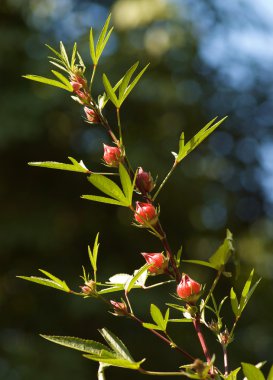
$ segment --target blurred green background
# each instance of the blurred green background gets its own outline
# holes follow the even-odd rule
[[[61,0],[0,0],[1,125],[0,129],[1,205],[0,252],[0,380],[95,379],[97,366],[77,353],[42,340],[38,333],[78,336],[96,340],[101,340],[97,329],[105,326],[124,339],[136,360],[147,356],[146,369],[170,370],[183,363],[182,358],[130,321],[112,317],[99,302],[79,299],[16,279],[15,275],[37,275],[37,268],[44,268],[64,279],[76,289],[81,285],[81,264],[88,266],[87,245],[93,243],[96,233],[100,231],[100,279],[105,280],[118,271],[130,273],[144,263],[139,252],[156,252],[162,248],[151,235],[131,226],[131,215],[126,210],[81,200],[79,195],[91,193],[92,189],[83,175],[28,167],[26,162],[49,160],[65,162],[67,155],[84,160],[89,168],[101,170],[102,142],[111,143],[102,129],[84,123],[82,110],[64,91],[33,83],[22,78],[23,74],[49,75],[46,43],[56,48],[61,39],[69,49],[76,40],[84,60],[89,63],[88,36],[90,25],[98,31],[111,10],[115,29],[103,59],[94,89],[97,94],[102,92],[101,75],[105,71],[113,83],[138,59],[144,64],[151,62],[150,68],[127,101],[122,113],[127,154],[135,167],[142,166],[161,181],[172,163],[171,151],[176,151],[181,130],[189,138],[216,115],[229,117],[225,124],[183,162],[159,197],[162,220],[174,251],[183,243],[184,258],[207,259],[224,238],[227,226],[234,234],[236,250],[241,260],[240,284],[244,281],[252,267],[256,267],[256,277],[264,277],[239,324],[234,343],[230,347],[230,363],[235,369],[241,361],[256,363],[263,360],[272,361],[273,328],[272,324],[273,156],[273,6],[267,1],[244,0],[231,2],[208,0],[119,0],[115,1]],[[137,291],[134,305],[141,317],[146,316],[150,300],[161,306],[174,288],[163,288],[150,294]],[[187,326],[179,326],[179,342],[196,356],[202,356],[196,337]],[[211,283],[213,272],[186,265],[184,269],[199,281]],[[139,379],[141,374],[110,368],[108,378]],[[219,300],[230,290],[230,280],[223,280],[216,295]],[[212,349],[220,360],[221,354],[213,338],[207,336]],[[111,105],[105,112],[110,121],[115,122]],[[231,317],[228,302],[224,313]]]

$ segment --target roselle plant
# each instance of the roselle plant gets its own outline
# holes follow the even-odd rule
[[[178,146],[178,153],[172,152],[174,159],[169,172],[163,180],[156,184],[150,172],[130,164],[122,134],[121,110],[124,103],[147,69],[148,64],[137,73],[139,62],[134,63],[114,86],[104,73],[102,77],[105,92],[96,99],[92,89],[100,58],[113,30],[109,27],[111,15],[106,21],[95,45],[92,28],[90,32],[90,55],[93,63],[90,81],[86,75],[86,67],[75,43],[70,58],[62,42],[59,51],[47,45],[52,55],[48,58],[55,69],[51,71],[55,79],[32,75],[24,75],[28,79],[64,89],[72,94],[71,98],[82,107],[85,120],[92,127],[95,123],[108,132],[112,142],[110,146],[105,144],[102,164],[108,168],[99,173],[91,171],[83,162],[69,156],[69,163],[61,163],[52,161],[38,162],[30,162],[28,165],[83,173],[91,185],[100,191],[101,195],[82,195],[83,199],[127,208],[132,217],[132,226],[144,229],[143,233],[150,233],[162,243],[162,252],[146,252],[150,247],[143,247],[143,266],[130,274],[113,274],[109,280],[98,280],[98,272],[99,232],[96,237],[92,248],[88,247],[91,269],[83,268],[82,281],[79,291],[72,290],[66,282],[44,270],[39,271],[46,277],[20,276],[20,278],[46,286],[96,302],[103,302],[112,315],[131,319],[132,324],[138,324],[155,335],[174,352],[181,356],[181,366],[169,372],[149,371],[145,366],[145,359],[134,360],[125,344],[112,332],[104,327],[100,331],[105,343],[68,336],[40,335],[45,339],[82,352],[84,357],[98,363],[98,379],[105,379],[105,371],[107,367],[114,366],[137,371],[145,375],[187,377],[193,379],[221,379],[236,380],[239,371],[250,380],[263,380],[264,376],[259,368],[263,363],[256,365],[242,363],[242,367],[231,369],[228,362],[228,349],[234,338],[235,329],[244,310],[259,281],[253,283],[254,269],[249,275],[240,295],[236,294],[232,286],[229,294],[221,300],[216,299],[214,291],[222,276],[229,277],[233,275],[226,270],[226,264],[234,258],[232,234],[228,229],[223,242],[207,261],[197,260],[181,260],[182,247],[177,253],[173,251],[160,220],[160,213],[164,211],[164,204],[160,209],[158,198],[163,187],[181,161],[218,127],[223,123],[225,117],[218,121],[216,117],[208,123],[192,138],[186,142],[182,132]],[[151,304],[149,312],[144,321],[139,318],[131,303],[135,291],[142,291],[144,296],[147,291],[161,286],[168,287],[170,295],[165,301],[167,307],[161,311],[155,304]],[[169,324],[189,323],[189,335],[195,330],[203,353],[201,357],[194,357],[188,349],[177,344],[175,336],[170,336],[168,330]],[[183,262],[213,269],[215,273],[215,278],[211,285],[201,284],[187,273],[183,273]],[[203,333],[204,329],[210,330],[222,348],[222,358],[216,357],[208,346]],[[104,108],[110,102],[114,105],[116,112],[116,125],[111,126],[104,114]],[[222,313],[222,307],[229,298],[234,320],[228,321]],[[273,379],[273,366],[267,379]],[[155,281],[149,285],[151,275]]]

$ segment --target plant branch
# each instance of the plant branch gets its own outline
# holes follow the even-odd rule
[[[200,318],[200,314],[198,312],[193,320],[193,324],[197,334],[199,340],[203,351],[206,358],[208,364],[210,364],[211,360],[211,357],[208,348],[206,344],[205,339],[201,330]]]
[[[205,300],[201,308],[200,313],[202,313],[202,312],[205,308],[205,307],[207,304],[217,284],[221,276],[223,270],[221,268],[217,273],[217,274],[216,278],[215,278],[213,283]]]
[[[175,161],[172,167],[160,185],[158,189],[152,199],[154,201],[165,184],[173,172],[177,165],[177,161]]]
[[[162,376],[180,376],[180,377],[182,376],[182,372],[164,372],[150,371],[144,370],[144,369],[140,367],[138,370],[140,373],[147,375]]]
[[[222,344],[223,355],[224,365],[224,372],[225,370],[224,375],[227,376],[228,376],[229,371],[228,368],[228,361],[227,348],[226,344]]]

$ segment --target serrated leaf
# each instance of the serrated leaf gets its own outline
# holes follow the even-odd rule
[[[143,362],[145,359],[141,360],[143,361],[136,362],[132,362],[122,359],[114,359],[108,358],[110,359],[101,356],[87,355],[83,355],[85,358],[93,360],[98,362],[107,364],[113,366],[130,369],[137,370]]]
[[[40,334],[41,337],[54,343],[73,349],[83,352],[89,353],[95,355],[100,355],[100,354],[102,350],[110,352],[108,347],[105,345],[101,343],[92,340],[88,340],[75,337],[60,336],[56,336],[46,335]]]
[[[88,178],[88,180],[91,184],[104,193],[122,203],[126,203],[128,206],[128,202],[125,196],[122,191],[117,184],[108,178],[100,174],[91,174]]]
[[[164,329],[158,325],[157,324],[147,323],[142,323],[142,326],[145,328],[155,330],[164,331]]]
[[[68,90],[66,91],[72,92],[70,88],[67,87],[64,83],[48,78],[36,75],[23,75],[24,78],[38,82],[40,82],[46,84],[63,89]]]
[[[236,294],[237,293],[235,293],[233,288],[231,288],[230,295],[231,305],[234,315],[237,317],[240,313],[238,301]]]
[[[42,285],[57,289],[65,292],[70,292],[70,290],[66,284],[64,282],[64,286],[62,286],[58,283],[52,280],[44,278],[42,278],[34,276],[26,277],[28,276],[16,276],[19,278]]]
[[[104,327],[103,329],[99,330],[99,331],[108,344],[114,351],[120,357],[128,361],[133,362],[135,362],[134,361],[128,349],[122,341],[113,333]]]
[[[52,73],[65,85],[70,92],[73,92],[73,88],[69,81],[65,76],[58,72],[54,70],[51,70]]]
[[[119,102],[115,93],[106,75],[104,73],[103,76],[103,81],[104,87],[108,97],[112,102],[115,106],[117,108],[121,107],[120,106]]]
[[[223,243],[217,250],[209,259],[209,262],[213,265],[215,269],[219,270],[223,269],[223,268],[229,259],[234,250],[233,245],[233,241],[231,232],[227,229],[226,236],[226,237]]]
[[[244,374],[248,380],[265,380],[265,378],[263,374],[260,369],[259,369],[253,365],[248,363],[241,363]]]
[[[63,43],[62,42],[61,40],[60,45],[60,52],[63,59],[63,60],[68,68],[69,68],[70,65],[69,64],[68,56],[67,55],[66,50]]]
[[[138,270],[134,273],[134,275],[130,281],[126,283],[125,288],[125,290],[128,294],[130,291],[133,287],[137,281],[145,271],[149,268],[149,264],[146,264],[143,266]]]
[[[179,147],[179,151],[177,156],[176,161],[178,164],[183,159],[193,150],[207,137],[228,117],[224,117],[219,121],[213,125],[212,125],[216,119],[217,118],[215,118],[205,125],[192,139],[185,144],[182,140],[185,136],[180,135]]]
[[[127,203],[125,204],[116,200],[112,198],[102,197],[103,196],[87,195],[82,195],[81,198],[98,202],[103,203],[115,205],[122,206],[126,206],[127,208]]]
[[[124,101],[125,100],[136,85],[148,67],[149,65],[148,63],[135,78],[127,88],[124,94],[120,100],[119,98],[119,107],[121,106]]]
[[[213,264],[210,263],[205,261],[199,260],[182,260],[182,262],[183,262],[199,265],[209,267],[213,269],[216,269]]]
[[[240,367],[230,372],[229,375],[224,379],[229,380],[237,380],[237,375],[241,369]]]
[[[91,172],[83,165],[82,165],[75,160],[75,162],[78,164],[72,163],[74,164],[68,164],[51,161],[37,162],[29,162],[28,165],[33,166],[48,168],[62,170],[77,172],[85,173],[86,174]],[[70,157],[69,158],[72,162],[72,158]]]
[[[65,281],[62,280],[48,272],[44,270],[40,269],[38,270],[41,272],[45,275],[50,279],[56,283],[60,285],[60,287],[61,287],[66,291],[70,291],[70,290],[65,282]]]
[[[70,65],[72,72],[74,69],[75,64],[77,53],[77,43],[75,42],[73,46],[72,54],[71,59]]]
[[[130,177],[127,171],[122,163],[119,164],[119,169],[120,179],[123,191],[126,198],[129,204],[130,206],[132,202],[133,190],[133,185],[131,181]]]

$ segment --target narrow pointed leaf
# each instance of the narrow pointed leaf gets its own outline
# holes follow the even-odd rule
[[[213,265],[215,269],[219,270],[223,268],[229,259],[231,255],[234,251],[233,244],[232,233],[228,230],[227,229],[226,236],[226,237],[223,243],[217,250],[209,259],[209,262]]]
[[[119,164],[119,169],[120,179],[123,191],[126,198],[129,204],[131,205],[132,202],[133,188],[130,177],[127,171],[122,163]]]
[[[94,65],[96,65],[97,64],[95,50],[93,34],[92,27],[90,30],[89,44],[90,50],[90,55]]]
[[[99,331],[108,344],[116,353],[117,354],[124,359],[132,362],[134,361],[128,349],[120,339],[113,333],[107,329],[105,328],[104,328],[100,330]]]
[[[124,359],[115,359],[107,358],[99,356],[89,355],[83,355],[85,358],[102,363],[117,367],[130,369],[135,370],[137,370],[143,362],[145,360],[143,360],[139,362],[131,362]]]
[[[48,168],[55,169],[70,171],[77,172],[85,173],[90,173],[90,171],[79,163],[76,165],[62,163],[51,161],[46,161],[44,162],[29,162],[28,165],[33,166]],[[72,159],[70,158],[69,158],[70,160]]]
[[[268,380],[273,380],[273,365],[272,365],[269,372],[267,379]]]
[[[58,72],[54,70],[51,70],[52,73],[59,79],[60,79],[61,82],[64,83],[64,84],[70,92],[73,92],[73,88],[69,81],[65,76]]]
[[[51,50],[63,63],[63,58],[61,54],[56,50],[49,45],[47,43],[45,46]]]
[[[105,92],[103,95],[99,97],[99,108],[102,110],[105,106],[107,103],[109,99],[109,97]],[[114,94],[116,91],[119,87],[122,82],[123,78],[121,78],[116,84],[113,88]]]
[[[152,318],[157,325],[164,330],[165,326],[164,319],[162,314],[160,310],[156,305],[152,304],[151,303],[150,309],[150,313]]]
[[[149,267],[150,266],[149,264],[145,264],[145,265],[141,267],[138,271],[136,271],[132,279],[126,284],[125,289],[125,290],[128,294],[130,291],[134,286],[137,281],[141,276]]]
[[[205,261],[199,260],[182,260],[182,262],[190,263],[192,264],[204,266],[212,268],[212,269],[216,269],[213,264],[210,263]]]
[[[241,296],[240,303],[240,307],[241,309],[244,303],[248,293],[251,286],[252,280],[254,274],[254,270],[253,268],[249,276],[249,277],[246,282],[243,289]]]
[[[70,66],[68,58],[65,47],[64,46],[61,40],[60,45],[60,49],[61,55],[63,59],[63,61],[67,64],[65,65],[69,68]]]
[[[109,25],[111,17],[111,15],[110,13],[106,20],[104,25],[99,36],[96,46],[96,56],[97,56],[101,49],[101,45],[102,45],[106,35]]]
[[[229,375],[224,379],[229,380],[237,380],[237,375],[241,369],[240,367],[230,372]]]
[[[122,206],[126,206],[127,208],[127,203],[125,204],[112,198],[105,197],[93,195],[82,195],[81,198],[85,199],[102,203],[110,204],[115,205]]]
[[[148,63],[135,78],[127,88],[124,94],[122,99],[119,104],[119,108],[121,106],[124,101],[133,89],[140,79],[148,67],[149,65]]]
[[[245,377],[246,375],[247,380],[265,380],[265,378],[263,374],[260,369],[259,369],[253,365],[248,363],[241,363],[242,365],[243,370]]]
[[[122,285],[114,285],[114,286],[102,289],[99,292],[98,290],[98,294],[106,294],[124,290],[124,286]]]
[[[107,195],[123,203],[123,202],[128,203],[125,196],[122,191],[115,182],[114,182],[108,178],[100,174],[92,174],[88,177],[88,181],[94,186],[98,189],[100,190]]]
[[[58,62],[53,61],[49,61],[50,63],[62,70],[66,72],[68,72],[67,69],[60,64],[56,63]]]
[[[96,56],[97,64],[99,60],[101,55],[102,54],[105,47],[111,35],[114,28],[113,26],[108,32],[101,44],[100,43],[99,48],[97,45],[96,52]]]
[[[69,291],[70,290],[66,284],[65,281],[62,280],[48,272],[44,270],[40,269],[38,270],[41,272],[56,283],[60,285],[60,287],[62,287],[65,291]]]
[[[24,75],[23,77],[27,79],[42,83],[46,84],[63,89],[67,90],[67,91],[71,92],[71,91],[64,83],[48,78],[36,75]]]
[[[106,94],[107,92],[108,97],[112,102],[115,106],[117,108],[121,107],[120,106],[119,102],[115,93],[106,75],[104,73],[103,76],[103,83],[105,88]]]
[[[120,284],[125,285],[128,280],[132,278],[132,276],[128,274],[124,273],[119,273],[114,275],[109,278],[109,283],[114,284]]]
[[[233,288],[231,288],[230,295],[231,305],[234,315],[237,317],[239,314],[240,313],[239,308],[238,300]]]
[[[260,278],[253,286],[248,293],[245,300],[243,305],[242,307],[242,311],[243,311],[247,304],[250,298],[254,292],[256,288],[261,280]]]
[[[72,53],[70,66],[72,71],[73,71],[75,64],[77,53],[77,43],[75,42],[73,46],[73,48]]]
[[[132,76],[139,64],[139,62],[136,62],[133,66],[129,68],[129,69],[125,74],[123,78],[120,86],[119,87],[119,100],[122,100],[123,97],[127,88],[129,83]]]
[[[142,326],[145,328],[155,330],[163,331],[166,330],[162,327],[156,324],[148,323],[142,323]]]
[[[102,350],[111,352],[107,346],[101,343],[92,340],[88,340],[75,337],[63,336],[56,336],[46,335],[40,334],[40,336],[47,340],[60,345],[73,349],[83,352],[89,353],[95,355],[100,355],[100,354]]]
[[[70,290],[67,286],[67,285],[62,287],[60,284],[53,281],[49,279],[37,277],[35,276],[26,277],[28,276],[16,276],[19,278],[32,282],[42,285],[57,289],[65,292],[70,292]]]

